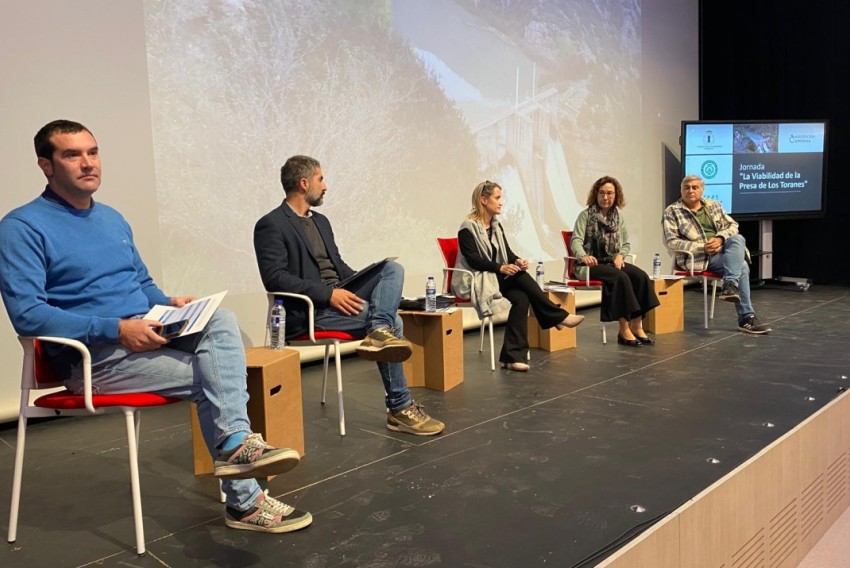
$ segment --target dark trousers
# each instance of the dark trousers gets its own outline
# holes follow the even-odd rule
[[[561,322],[567,317],[568,313],[558,305],[550,301],[547,295],[527,272],[523,271],[515,275],[508,277],[498,274],[499,285],[501,293],[511,304],[505,331],[503,344],[498,361],[506,363],[525,362],[527,358],[528,347],[528,325],[527,321],[529,306],[534,313],[540,326],[544,329],[550,328]]]
[[[651,280],[643,270],[631,264],[624,264],[623,269],[618,269],[609,263],[588,268],[591,280],[599,280],[603,282],[600,316],[601,322],[618,321],[621,317],[630,320],[644,316],[649,311],[660,305],[655,293]]]

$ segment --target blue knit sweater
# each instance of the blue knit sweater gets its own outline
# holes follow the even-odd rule
[[[169,299],[153,282],[134,245],[132,232],[128,224],[115,209],[100,203],[94,203],[90,209],[80,210],[40,197],[8,213],[0,222],[0,290],[7,311],[17,333],[26,336],[46,335],[76,339],[88,344],[117,341],[119,319],[145,313],[155,304],[169,304]]]

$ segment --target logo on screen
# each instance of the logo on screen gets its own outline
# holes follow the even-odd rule
[[[717,175],[718,171],[718,167],[716,162],[709,160],[702,163],[701,170],[700,169],[703,179],[712,179]]]
[[[713,131],[709,130],[706,130],[704,134],[704,140],[705,144],[709,145],[713,144],[715,137],[714,139]]]
[[[810,143],[815,142],[816,136],[812,134],[794,134],[792,133],[789,138],[789,142],[793,144],[796,143]]]

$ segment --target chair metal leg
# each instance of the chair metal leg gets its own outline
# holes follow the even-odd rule
[[[137,554],[141,555],[145,554],[144,528],[143,523],[140,483],[138,460],[138,440],[137,436],[139,421],[138,410],[123,408],[127,431],[131,485],[136,542]]]
[[[479,352],[482,352],[484,348],[484,341],[485,325],[489,318],[485,317],[485,318],[481,320],[480,327],[480,339]]]
[[[708,317],[711,319],[714,319],[714,302],[717,298],[717,280],[716,278],[712,280],[711,299],[711,310]]]
[[[11,543],[15,542],[18,518],[22,480],[22,473],[24,457],[25,442],[27,422],[27,418],[22,411],[19,417],[18,423],[17,440],[13,478],[13,483],[7,540]]]
[[[487,320],[489,332],[490,355],[491,371],[495,371],[495,356],[494,349],[493,328],[493,324],[492,317],[488,317]],[[482,330],[482,343],[483,341],[483,328]]]
[[[346,435],[344,413],[343,390],[341,368],[340,346],[338,341],[334,341],[335,363],[338,397],[339,419],[339,428],[341,437]]]
[[[140,447],[140,419],[141,415],[140,410],[136,409],[133,413],[134,423],[134,432],[136,445],[136,449]]]
[[[325,350],[324,357],[323,372],[322,389],[321,404],[324,405],[326,401],[326,387],[328,371],[329,361],[330,348],[331,344],[325,344]]]
[[[602,339],[603,345],[607,345],[607,332],[605,322],[601,322],[602,335]]]
[[[226,496],[224,492],[223,493],[222,485],[223,481],[220,477],[218,480],[219,484],[219,498],[221,503],[226,503]]]
[[[708,330],[709,326],[708,298],[708,280],[704,275],[702,278],[703,283],[704,305],[704,329]]]

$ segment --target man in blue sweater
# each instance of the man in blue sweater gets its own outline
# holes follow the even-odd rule
[[[115,210],[92,199],[101,182],[101,165],[96,140],[86,126],[60,119],[43,126],[34,138],[38,164],[47,178],[47,187],[37,199],[8,213],[0,222],[0,292],[16,332],[24,336],[61,336],[85,342],[91,354],[93,390],[103,393],[156,392],[196,401],[204,439],[215,460],[215,475],[223,479],[222,488],[226,496],[225,524],[233,528],[273,533],[290,532],[310,525],[311,515],[266,496],[254,478],[284,473],[299,463],[300,456],[296,450],[272,448],[251,430],[247,410],[246,363],[236,317],[220,308],[201,332],[168,340],[156,333],[160,323],[142,318],[156,304],[183,307],[192,297],[168,297],[155,285],[134,245],[132,231],[122,216]],[[49,352],[56,371],[67,377],[66,387],[75,392],[82,391],[81,361],[62,350]]]

